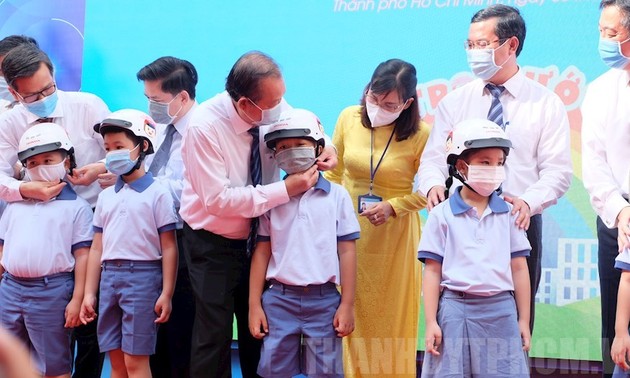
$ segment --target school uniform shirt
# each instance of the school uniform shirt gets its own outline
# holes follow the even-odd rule
[[[539,214],[546,208],[554,204],[569,188],[572,177],[572,169],[569,134],[570,130],[566,111],[564,105],[557,95],[538,83],[528,78],[520,69],[513,77],[503,84],[506,88],[500,98],[503,109],[503,119],[506,123],[505,131],[513,146],[506,160],[506,179],[503,185],[503,194],[521,198],[529,205],[532,215]],[[436,111],[434,124],[418,170],[420,191],[426,195],[433,186],[439,185],[444,186],[448,174],[445,145],[448,135],[459,122],[472,118],[486,119],[493,97],[485,87],[487,82],[477,79],[447,94],[439,103]]]
[[[105,119],[110,112],[105,103],[98,97],[92,94],[80,92],[65,92],[57,89],[58,102],[56,107],[49,117],[56,124],[65,129],[74,147],[75,155],[78,168],[99,161],[105,157],[105,152],[101,135],[93,130],[93,126]],[[19,201],[23,199],[19,191],[20,181],[13,178],[14,173],[13,167],[18,160],[17,156],[20,138],[28,128],[38,123],[39,117],[31,113],[21,104],[17,104],[11,111],[0,114],[0,198],[9,202]],[[88,186],[78,186],[74,188],[78,195],[86,199],[91,206],[95,205],[97,196],[101,189],[97,181]]]
[[[181,152],[182,139],[186,132],[189,121],[194,111],[198,105],[195,103],[183,117],[173,124],[176,130],[173,136],[172,144],[169,153],[169,158],[165,166],[160,169],[154,179],[158,183],[167,187],[173,198],[175,209],[179,210],[184,179],[183,174],[184,167]],[[153,150],[158,151],[165,138],[168,125],[162,124],[157,124],[158,138]],[[156,154],[150,154],[145,159],[145,167],[149,168]],[[183,229],[183,222],[178,212],[176,214],[178,218],[177,229]]]
[[[360,233],[360,227],[355,214],[353,204],[349,194],[342,186],[328,181],[320,174],[316,185],[301,195],[291,197],[288,203],[278,206],[261,216],[258,232],[258,241],[271,241],[271,257],[267,269],[266,280],[274,279],[288,285],[304,286],[332,282],[340,285],[340,273],[337,241],[358,240]]]
[[[510,259],[522,256],[528,256],[531,249],[525,231],[515,226],[516,216],[511,215],[511,206],[495,193],[491,195],[488,205],[481,216],[478,216],[476,209],[465,203],[460,194],[461,188],[458,188],[449,199],[436,206],[429,214],[419,246],[418,258],[423,262],[427,259],[432,259],[442,264],[442,280],[440,286],[455,291],[459,291],[482,296],[491,296],[501,292],[514,290]]]
[[[114,260],[152,261],[161,259],[160,233],[174,230],[177,222],[172,196],[164,186],[156,184],[151,174],[147,172],[145,175],[128,184],[123,181],[119,175],[115,185],[107,188],[99,195],[94,216],[94,231],[102,234],[102,256],[101,261]]]
[[[617,227],[617,216],[623,207],[629,206],[627,199],[630,192],[630,147],[630,105],[630,74],[625,70],[611,69],[589,84],[581,107],[582,117],[582,176],[584,185],[589,195],[592,206],[597,214],[609,228]]]
[[[204,229],[210,232],[232,239],[245,239],[249,236],[251,218],[258,217],[274,207],[290,201],[284,182],[280,181],[279,170],[273,156],[273,151],[268,148],[263,139],[270,125],[259,126],[259,137],[262,177],[262,185],[251,187],[250,158],[252,137],[247,131],[253,127],[239,116],[228,93],[223,92],[200,104],[193,114],[182,144],[182,156],[184,164],[184,184],[182,192],[180,214],[184,221],[194,230]],[[281,103],[282,111],[290,110],[290,105],[283,99]],[[329,137],[325,136],[326,145],[332,145]]]
[[[9,203],[0,219],[0,242],[3,246],[3,253],[1,263],[5,270],[16,277],[29,278],[42,277],[63,272],[73,272],[75,263],[73,252],[79,248],[90,247],[93,239],[92,224],[93,213],[89,204],[75,193],[70,186],[66,185],[55,199],[45,202],[30,200]]]

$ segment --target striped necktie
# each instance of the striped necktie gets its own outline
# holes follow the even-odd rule
[[[250,174],[252,185],[255,186],[262,184],[261,161],[259,143],[259,127],[253,127],[247,131],[252,137],[252,142],[250,154]],[[256,242],[258,223],[258,218],[252,218],[251,222],[250,231],[247,241],[247,256],[250,257],[254,250]]]
[[[497,86],[493,84],[489,83],[485,86],[490,92],[493,97],[491,105],[488,114],[487,119],[495,123],[505,130],[505,126],[503,120],[503,108],[499,98],[505,89],[505,87],[501,86]]]

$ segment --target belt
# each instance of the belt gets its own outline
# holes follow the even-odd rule
[[[329,282],[322,284],[316,284],[303,286],[293,285],[288,285],[280,282],[272,278],[269,282],[269,289],[277,288],[283,292],[290,292],[300,294],[323,294],[328,291],[332,290],[336,291],[337,289],[335,282]]]
[[[490,297],[491,296],[486,296],[467,293],[462,291],[458,291],[452,290],[445,288],[442,293],[442,295],[447,294],[447,296],[451,298],[456,297],[464,299],[486,299]]]
[[[194,233],[200,238],[213,244],[225,247],[236,249],[245,249],[247,246],[247,239],[230,239],[203,229],[197,230],[193,230],[188,224],[184,223],[184,229]]]

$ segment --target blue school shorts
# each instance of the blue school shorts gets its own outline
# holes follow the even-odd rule
[[[99,314],[98,313],[97,333],[100,352],[106,352],[118,349],[129,355],[154,355],[157,336],[157,330],[155,304],[162,290],[162,264],[161,260],[149,261],[109,260],[103,262],[100,283]]]
[[[313,377],[343,377],[342,345],[341,338],[337,337],[333,324],[334,316],[340,303],[340,295],[334,283],[328,283],[321,285],[297,286],[285,285],[273,280],[271,286],[262,294],[262,306],[266,316],[269,328],[269,334],[263,338],[263,344],[257,373],[265,378],[294,376],[301,373]],[[301,362],[302,341],[304,345],[304,356]]]
[[[0,324],[11,333],[21,339],[30,350],[37,370],[43,375],[54,376],[70,373],[72,368],[71,343],[71,329],[64,328],[65,320],[65,310],[72,296],[74,288],[74,281],[72,272],[60,273],[45,277],[37,278],[21,278],[15,277],[5,272],[0,287]]]
[[[444,289],[439,301],[437,319],[442,331],[442,342],[438,350],[441,354],[437,357],[426,352],[421,377],[503,377],[508,378],[529,377],[529,369],[525,353],[522,349],[522,342],[518,325],[515,298],[511,292],[504,292],[491,296],[478,296]]]

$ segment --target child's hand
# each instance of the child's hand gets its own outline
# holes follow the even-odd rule
[[[97,315],[94,309],[96,304],[96,299],[95,295],[87,294],[84,298],[81,307],[79,318],[82,324],[86,324],[96,319]]]
[[[354,329],[355,325],[354,320],[354,306],[341,303],[334,316],[333,325],[338,337],[343,337],[348,335],[352,333]]]
[[[518,326],[519,324],[519,329],[522,341],[522,347],[523,351],[527,352],[530,350],[531,336],[531,335],[528,322],[520,321],[519,319]]]
[[[425,336],[425,348],[426,352],[430,353],[436,356],[440,355],[438,349],[441,345],[442,339],[442,332],[440,327],[437,322],[433,322],[426,325]]]
[[[65,323],[64,328],[72,328],[81,325],[80,315],[82,304],[81,300],[73,297],[68,304],[65,309]]]
[[[171,299],[170,297],[162,293],[156,302],[154,310],[158,317],[155,321],[155,323],[163,323],[167,322],[170,316],[172,310]]]
[[[627,331],[625,334],[615,336],[611,349],[611,356],[614,363],[624,370],[629,370],[630,366],[627,361],[630,359],[629,353],[630,351],[630,335]]]
[[[264,311],[260,305],[256,306],[250,306],[249,313],[249,330],[253,337],[257,339],[261,339],[269,333],[267,320]]]

